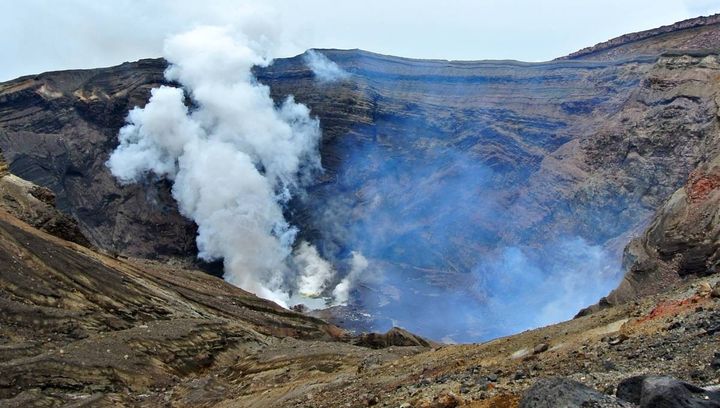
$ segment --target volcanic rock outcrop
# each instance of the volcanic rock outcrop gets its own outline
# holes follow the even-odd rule
[[[23,220],[37,228],[60,238],[86,246],[90,246],[89,242],[79,229],[76,220],[70,216],[58,210],[56,206],[54,193],[46,187],[41,187],[20,178],[8,172],[8,167],[0,152],[0,194],[2,198],[0,205],[3,209],[19,219]]]
[[[639,237],[632,240],[625,250],[624,259],[628,271],[619,287],[608,296],[602,303],[616,304],[636,297],[663,291],[691,275],[702,276],[716,273],[720,259],[720,172],[720,156],[716,156],[703,163],[691,173],[687,184],[676,191],[658,211],[648,229]]]

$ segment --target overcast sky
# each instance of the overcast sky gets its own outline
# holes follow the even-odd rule
[[[0,29],[0,80],[51,70],[115,65],[122,62],[161,55],[165,36],[203,24],[233,24],[238,6],[272,8],[278,25],[284,28],[286,45],[280,54],[287,57],[308,48],[358,48],[381,53],[410,57],[450,59],[515,59],[529,61],[548,60],[625,33],[651,28],[692,17],[720,12],[720,0],[450,0],[442,1],[420,0],[187,0],[0,0],[0,15],[4,16]]]

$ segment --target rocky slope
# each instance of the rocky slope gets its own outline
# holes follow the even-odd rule
[[[7,164],[0,152],[0,194],[2,198],[0,205],[5,211],[43,231],[63,239],[74,242],[87,247],[90,243],[80,230],[75,219],[60,211],[56,207],[55,196],[53,192],[47,188],[36,185],[9,173]]]
[[[76,393],[118,394],[135,393],[135,397],[118,396],[122,400],[131,401],[144,390],[162,389],[176,383],[183,375],[204,370],[229,349],[235,349],[241,356],[244,350],[261,349],[283,338],[313,341],[336,341],[345,337],[343,331],[322,321],[291,312],[199,271],[184,270],[180,267],[106,257],[85,247],[45,234],[0,209],[0,302],[3,312],[0,320],[0,406],[57,405],[77,399]],[[89,399],[87,403],[97,402],[97,396]]]

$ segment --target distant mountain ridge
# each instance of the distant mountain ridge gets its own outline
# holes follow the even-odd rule
[[[692,18],[657,28],[623,35],[601,43],[580,50],[563,57],[558,58],[558,60],[569,59],[601,59],[616,58],[628,51],[622,49],[635,47],[642,48],[644,52],[653,53],[661,52],[704,51],[717,51],[717,26],[720,22],[720,13],[709,16]],[[677,36],[669,45],[666,41],[661,49],[653,46],[652,40],[657,39],[661,44],[666,40],[661,37],[666,34]]]

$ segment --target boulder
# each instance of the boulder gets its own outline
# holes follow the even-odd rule
[[[636,376],[623,380],[617,387],[616,395],[619,399],[638,405],[642,408],[703,408],[720,407],[720,393],[704,389],[668,376]]]
[[[634,404],[639,404],[640,402],[642,390],[642,386],[644,379],[648,376],[634,376],[621,381],[618,385],[616,391],[616,397],[625,401],[630,402]]]
[[[533,352],[533,354],[539,354],[544,352],[548,350],[549,348],[549,344],[545,343],[541,343],[534,347]]]
[[[394,346],[399,347],[432,347],[436,344],[401,328],[395,327],[383,334],[377,333],[365,333],[357,337],[353,342],[356,345],[376,349],[380,349]]]
[[[525,394],[520,403],[520,408],[556,408],[560,407],[569,408],[587,408],[591,407],[602,408],[633,407],[628,402],[621,401],[592,389],[578,382],[565,378],[558,377],[552,378],[542,379],[535,383]]]

